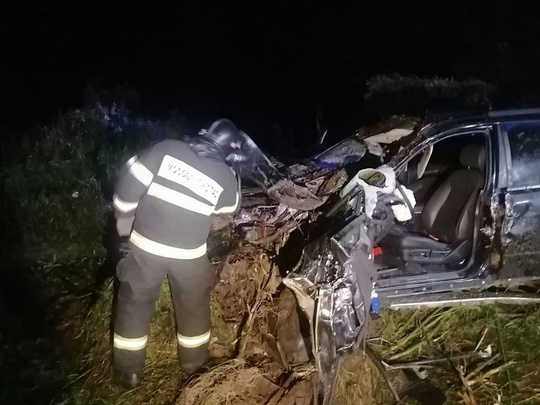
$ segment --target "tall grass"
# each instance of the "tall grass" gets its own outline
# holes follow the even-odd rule
[[[384,311],[380,321],[374,324],[372,336],[381,337],[383,343],[375,347],[380,356],[388,362],[402,362],[425,359],[445,358],[488,348],[493,352],[488,358],[471,358],[441,362],[428,372],[428,378],[446,394],[448,404],[540,404],[540,306],[530,305],[526,306],[481,306],[426,310]],[[337,400],[340,405],[363,403],[381,403],[371,401],[389,397],[386,385],[378,371],[373,369],[361,354],[349,359],[344,368]],[[403,375],[390,372],[389,379],[397,388],[404,388]]]

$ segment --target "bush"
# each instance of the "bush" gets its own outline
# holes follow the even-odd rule
[[[491,104],[496,90],[495,86],[479,79],[457,80],[450,78],[433,77],[429,78],[422,78],[415,76],[404,76],[397,74],[379,75],[370,78],[367,82],[367,91],[364,96],[365,103],[368,109],[380,117],[384,117],[396,114],[409,114],[415,116],[422,116],[427,112],[436,112],[487,109]]]
[[[59,116],[51,127],[43,128],[32,137],[26,137],[22,152],[11,147],[0,174],[3,198],[0,204],[2,215],[1,221],[13,247],[6,253],[14,263],[66,263],[86,257],[103,257],[105,253],[102,244],[102,236],[105,226],[104,219],[111,210],[110,201],[118,170],[136,152],[169,135],[167,125],[148,120],[133,119],[117,108],[114,103],[110,108],[97,103],[94,107],[81,110],[72,110]]]

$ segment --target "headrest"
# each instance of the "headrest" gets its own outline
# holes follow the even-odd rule
[[[461,165],[467,168],[480,170],[484,171],[485,167],[486,158],[485,154],[486,150],[485,145],[480,145],[470,144],[472,145],[467,145],[461,150],[460,157],[460,161]]]

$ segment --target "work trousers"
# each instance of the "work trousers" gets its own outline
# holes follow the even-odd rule
[[[132,251],[117,264],[117,276],[120,283],[118,293],[113,342],[113,366],[116,371],[128,373],[142,373],[146,356],[146,345],[148,338],[149,326],[164,278],[168,277],[176,318],[178,352],[181,368],[189,374],[195,371],[205,364],[208,358],[211,322],[210,317],[210,293],[215,281],[215,273],[206,256],[191,260],[168,259],[149,254],[132,245]]]

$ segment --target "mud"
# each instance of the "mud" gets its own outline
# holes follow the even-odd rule
[[[504,262],[501,270],[498,275],[499,279],[534,278],[540,277],[540,236],[535,232],[525,232],[521,234],[514,236],[510,243],[506,247],[503,257]]]
[[[219,364],[192,378],[183,388],[177,401],[176,405],[209,404],[240,404],[305,405],[313,403],[316,379],[315,367],[310,364],[310,340],[302,335],[303,323],[294,295],[282,285],[278,267],[274,264],[271,256],[262,249],[250,245],[240,247],[223,259],[215,292],[216,303],[224,321],[238,327],[238,340],[235,351],[231,353],[230,348],[211,343],[211,357],[220,360]]]
[[[259,307],[252,329],[247,337],[249,341],[246,352],[247,357],[262,353],[271,359],[273,363],[285,370],[297,365],[304,364],[310,361],[311,348],[307,327],[307,320],[299,313],[297,303],[293,293],[287,287],[276,292]]]
[[[216,299],[220,306],[224,320],[228,322],[241,322],[248,312],[253,309],[257,299],[261,299],[261,294],[271,294],[276,291],[278,286],[281,282],[279,271],[267,253],[253,246],[240,247],[224,259],[215,290]]]

